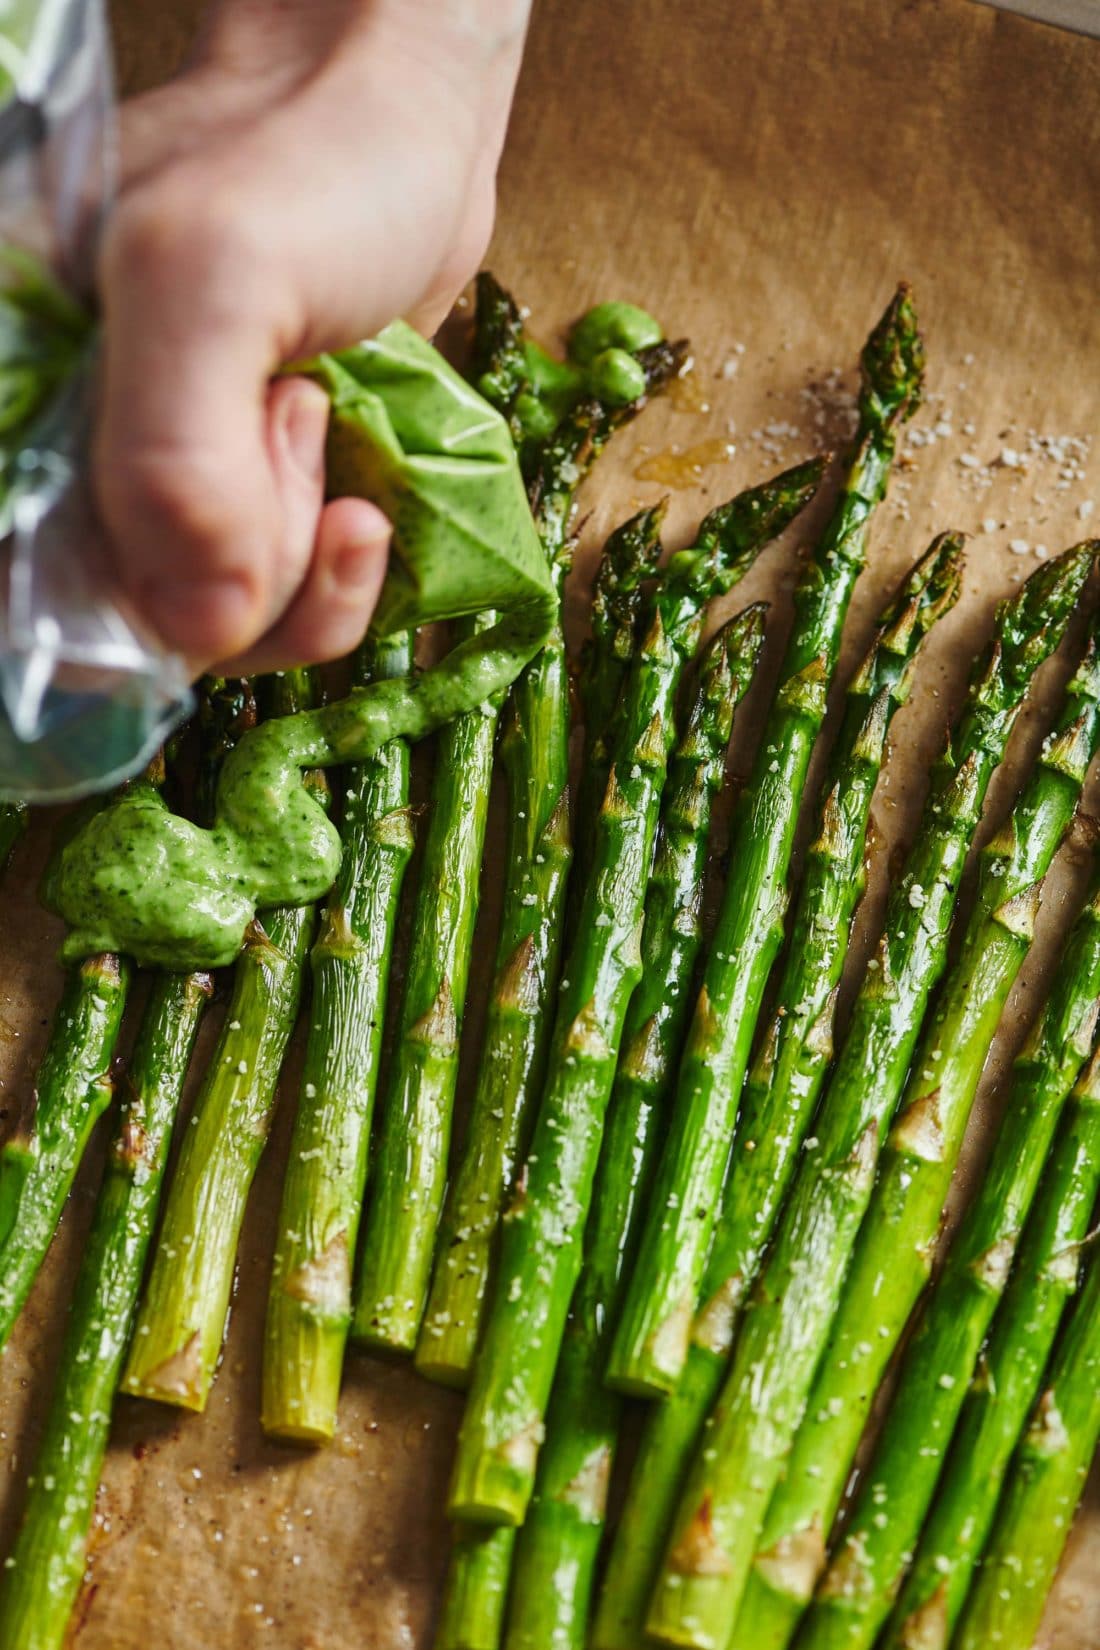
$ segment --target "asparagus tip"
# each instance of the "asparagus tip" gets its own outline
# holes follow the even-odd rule
[[[1049,633],[1064,627],[1100,555],[1100,539],[1082,542],[1040,566],[1017,591],[999,606],[997,620],[1005,666],[1026,682],[1050,651]]]
[[[921,403],[925,359],[924,345],[917,324],[910,285],[903,281],[898,286],[889,304],[867,340],[861,358],[863,381],[860,402],[861,417],[865,423],[877,424],[909,419]]]
[[[733,499],[716,507],[704,518],[697,536],[697,544],[717,549],[721,560],[738,560],[747,544],[757,545],[775,538],[812,499],[821,483],[830,455],[824,453],[791,468],[768,481],[740,493]]]

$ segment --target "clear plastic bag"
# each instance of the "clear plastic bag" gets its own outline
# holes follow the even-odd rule
[[[108,31],[102,0],[10,0],[0,13],[0,241],[8,250],[0,277],[0,533],[4,540],[0,573],[0,797],[38,802],[67,800],[106,787],[140,768],[190,707],[188,676],[182,659],[165,652],[138,622],[114,587],[88,490],[86,457],[95,345],[92,323],[68,293],[89,293],[99,230],[111,198],[114,154],[113,89]]]

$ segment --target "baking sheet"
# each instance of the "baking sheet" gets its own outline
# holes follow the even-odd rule
[[[887,855],[919,808],[926,767],[996,599],[1050,553],[1100,528],[1100,456],[1091,438],[1100,343],[1095,274],[1100,265],[1100,63],[1094,43],[961,0],[680,0],[606,0],[599,7],[540,0],[505,159],[492,266],[532,309],[535,330],[551,341],[587,302],[619,294],[647,304],[696,347],[693,383],[619,439],[586,494],[588,521],[570,599],[570,625],[580,626],[593,549],[613,521],[672,486],[669,539],[678,540],[714,501],[845,434],[859,344],[901,275],[913,281],[929,350],[929,399],[908,440],[904,466],[875,527],[871,563],[853,606],[846,655],[854,657],[883,594],[937,529],[952,525],[972,532],[964,600],[936,633],[875,809],[879,846],[865,929],[880,909]],[[447,1548],[442,1506],[459,1403],[400,1366],[352,1356],[336,1444],[318,1455],[263,1443],[258,1426],[260,1331],[296,1069],[287,1069],[280,1118],[251,1199],[226,1353],[206,1416],[196,1419],[121,1399],[75,1643],[82,1650],[270,1648],[278,1650],[400,1650],[427,1645]],[[63,1322],[65,1296],[93,1201],[98,1156],[92,1152],[33,1300],[0,1369],[0,1546],[9,1545]],[[60,981],[51,957],[59,931],[33,901],[36,843],[23,843],[0,899],[0,1112],[11,1118],[30,1082]],[[1052,880],[1036,945],[985,1080],[968,1157],[979,1160],[996,1118],[1004,1065],[1049,971],[1083,868],[1071,845]],[[1080,1650],[1100,1644],[1100,1491],[1079,1523],[1040,1642]],[[195,5],[118,0],[122,81],[133,90],[169,73],[187,38]],[[772,597],[774,640],[781,641],[798,540],[790,536],[739,589],[737,600]],[[1052,666],[1014,748],[1016,767],[1035,745],[1064,667]],[[991,815],[1011,800],[1012,771],[991,792]],[[744,767],[749,717],[741,720],[732,763]]]

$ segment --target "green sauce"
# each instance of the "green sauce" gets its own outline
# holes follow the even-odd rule
[[[139,963],[186,971],[232,962],[259,907],[310,903],[330,887],[341,863],[339,834],[303,781],[303,770],[361,761],[394,737],[416,739],[503,691],[546,640],[558,618],[558,598],[533,525],[508,425],[423,340],[397,322],[375,340],[306,365],[333,398],[328,461],[330,490],[374,498],[393,522],[393,553],[374,625],[381,634],[494,608],[496,622],[469,636],[426,673],[365,686],[335,704],[263,724],[244,736],[221,769],[214,826],[207,831],[171,813],[152,784],[137,782],[83,823],[56,855],[45,894],[71,927],[61,950],[66,961],[105,951],[130,953]],[[651,343],[662,336],[652,318],[628,305],[601,305],[575,328],[588,359],[558,363],[531,345],[527,352],[528,385],[515,397],[523,428],[548,434],[581,396],[596,393],[604,400],[632,400],[644,391],[644,374],[628,352],[635,338]]]
[[[589,375],[594,393],[601,399],[615,405],[625,405],[637,399],[645,390],[645,371],[632,355],[621,348],[613,347],[603,351],[595,357],[589,370]]]
[[[546,438],[579,401],[590,396],[615,406],[627,405],[645,392],[645,373],[632,353],[662,341],[663,332],[655,318],[636,306],[617,301],[597,305],[578,321],[570,334],[567,360],[558,361],[530,339],[523,344],[526,385],[516,397],[511,411],[525,438],[536,442]],[[490,394],[494,384],[486,382],[485,389]]]
[[[311,903],[329,888],[340,866],[340,840],[324,809],[302,782],[303,769],[362,761],[395,736],[417,739],[503,690],[544,642],[558,614],[552,587],[549,598],[528,600],[451,651],[437,666],[421,675],[372,684],[327,707],[268,722],[246,734],[227,759],[218,786],[215,826],[206,831],[171,813],[154,787],[139,782],[90,818],[60,850],[49,880],[48,901],[71,925],[61,951],[66,962],[104,951],[127,952],[140,963],[181,970],[225,965],[235,957],[258,906]]]
[[[572,360],[584,366],[593,364],[598,356],[609,349],[635,352],[660,342],[663,337],[662,329],[654,317],[636,306],[622,302],[604,302],[588,311],[574,326],[569,341],[569,354]]]

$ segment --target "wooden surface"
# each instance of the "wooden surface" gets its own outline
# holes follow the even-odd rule
[[[1095,273],[1100,264],[1100,81],[1092,43],[958,0],[680,0],[606,0],[599,8],[546,0],[539,5],[503,168],[493,267],[532,309],[534,329],[551,340],[587,302],[620,294],[646,304],[696,346],[693,385],[647,415],[602,464],[584,502],[590,513],[570,601],[570,626],[580,628],[592,549],[611,522],[673,485],[670,538],[676,540],[717,499],[844,435],[859,343],[900,275],[913,280],[929,346],[929,398],[874,536],[871,564],[853,608],[845,657],[855,656],[884,592],[938,528],[973,531],[964,600],[938,632],[913,702],[897,721],[896,746],[875,810],[879,850],[857,957],[880,910],[888,851],[913,822],[929,760],[997,599],[1036,564],[1036,547],[1052,552],[1084,536],[1087,501],[1100,505],[1100,461],[1091,443],[1099,346]],[[76,1642],[80,1649],[396,1650],[427,1645],[447,1544],[442,1505],[459,1403],[401,1367],[352,1356],[336,1445],[319,1455],[264,1444],[258,1429],[259,1339],[295,1071],[290,1063],[279,1121],[250,1204],[227,1348],[207,1414],[196,1419],[121,1400]],[[95,1191],[93,1152],[22,1326],[0,1367],[0,1545],[10,1541],[64,1316],[65,1294]],[[31,1079],[59,983],[50,955],[59,933],[33,901],[34,844],[22,845],[5,889],[0,947],[0,1111],[11,1116]],[[1070,847],[1051,881],[1036,948],[1012,1001],[982,1088],[967,1164],[980,1162],[996,1120],[1002,1073],[1057,956],[1083,868]],[[1041,1642],[1049,1650],[1089,1650],[1100,1642],[1100,1509],[1095,1496],[1075,1535]],[[131,90],[169,73],[188,35],[193,5],[117,0],[122,79]],[[989,804],[990,821],[1010,803],[1013,778],[1041,735],[1065,661],[1049,668]],[[773,597],[771,659],[782,640],[797,541],[789,538],[736,594]],[[751,713],[736,732],[733,765],[743,769],[753,729]]]

